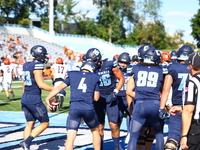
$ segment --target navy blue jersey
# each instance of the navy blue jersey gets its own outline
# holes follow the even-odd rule
[[[94,109],[93,102],[94,91],[99,91],[99,80],[100,76],[97,75],[97,74],[89,72],[75,71],[69,71],[68,73],[68,77],[63,82],[69,86],[70,86],[70,94],[71,92],[70,99],[70,109],[83,109],[81,108],[88,110]],[[78,102],[74,106],[73,102]]]
[[[96,71],[96,73],[101,76],[100,81],[100,92],[102,97],[107,97],[107,95],[108,95],[115,89],[116,85],[116,78],[114,74],[113,73],[112,69],[115,67],[117,67],[117,62],[112,59],[111,60],[107,59],[106,59],[102,61],[104,62],[103,63]]]
[[[190,76],[188,68],[188,65],[187,64],[175,63],[170,65],[168,71],[170,72],[167,74],[171,75],[171,76],[173,79],[172,87],[173,91],[172,96],[172,104],[175,105],[182,105],[182,91],[186,82],[187,81],[188,81]]]
[[[126,88],[127,82],[129,79],[131,75],[130,70],[129,72],[130,68],[132,71],[132,66],[131,65],[127,66],[127,68],[122,70],[121,70],[125,80],[124,84],[117,95],[118,96],[126,96]],[[117,79],[117,85],[118,83],[119,79],[118,81]]]
[[[165,62],[161,64],[161,65],[163,69],[163,73],[165,76],[168,72],[168,68],[170,64],[171,63]]]
[[[135,86],[135,90],[136,94],[134,99],[137,100],[146,100],[144,99],[151,100],[160,100],[160,92],[163,82],[163,71],[161,66],[146,66],[138,64],[138,65],[133,66],[133,71],[132,71],[134,75]]]
[[[25,86],[24,93],[32,95],[41,95],[41,90],[38,86],[35,80],[33,71],[36,70],[44,70],[44,64],[41,62],[31,61],[33,62],[27,62],[23,65],[23,69],[22,76],[24,83]]]

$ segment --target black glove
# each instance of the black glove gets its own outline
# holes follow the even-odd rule
[[[117,98],[117,94],[114,92],[112,92],[106,99],[106,103],[110,103],[116,100]]]

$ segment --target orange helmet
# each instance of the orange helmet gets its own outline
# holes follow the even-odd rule
[[[63,59],[60,57],[59,56],[56,60],[57,65],[58,64],[62,64],[63,63]]]
[[[166,62],[166,61],[169,62],[171,61],[171,57],[170,53],[166,52],[162,52],[161,55],[161,63]]]
[[[10,60],[6,58],[5,60],[4,58],[4,64],[6,65],[10,65]]]
[[[119,56],[119,54],[118,56],[117,54],[113,56],[113,59],[117,60]]]

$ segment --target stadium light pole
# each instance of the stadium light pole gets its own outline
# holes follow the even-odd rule
[[[54,10],[53,5],[54,7],[53,3],[54,5],[54,0],[49,0],[49,31],[50,35],[54,35]]]

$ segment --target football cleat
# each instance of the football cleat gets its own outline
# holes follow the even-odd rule
[[[30,150],[29,145],[26,144],[25,141],[21,141],[23,142],[20,142],[20,146],[25,150]]]

